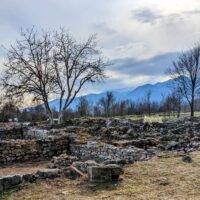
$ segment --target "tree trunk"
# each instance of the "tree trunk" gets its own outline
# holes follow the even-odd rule
[[[192,104],[191,108],[191,112],[190,116],[193,117],[194,117],[194,106]]]
[[[148,114],[150,118],[151,115],[151,108],[149,104],[148,109]]]
[[[181,109],[179,107],[177,113],[177,118],[181,117],[180,116]]]
[[[58,124],[62,124],[63,122],[64,112],[62,111],[60,111],[58,117]]]
[[[48,115],[50,124],[53,125],[54,123],[53,114],[49,106],[48,102],[44,102],[47,114]]]
[[[54,120],[52,115],[49,115],[49,120],[51,125],[55,124],[54,123]]]
[[[192,96],[191,105],[191,112],[190,116],[193,117],[194,117],[194,96]]]

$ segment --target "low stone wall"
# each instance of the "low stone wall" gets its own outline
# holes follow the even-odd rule
[[[63,153],[68,153],[69,148],[70,138],[67,134],[66,136],[60,137],[55,137],[49,138],[42,140],[6,140],[0,141],[0,165],[5,165],[17,162],[22,162],[32,160],[50,158],[55,155],[59,155]]]
[[[0,128],[0,140],[4,140],[15,139],[23,139],[24,135],[23,134],[23,128],[21,127],[13,127],[15,128],[11,127],[13,128]]]
[[[24,184],[31,183],[35,182],[37,179],[52,179],[61,176],[63,172],[59,169],[42,169],[34,173],[30,174],[18,175],[4,176],[0,176],[0,195],[3,193],[15,188],[16,188]],[[0,198],[1,200],[1,195]]]
[[[96,160],[94,161],[101,162],[111,160],[117,161],[122,160],[126,161],[127,163],[131,163],[135,161],[140,161],[148,159],[151,156],[145,150],[134,147],[128,148],[122,148],[116,147],[112,145],[106,144],[99,144],[96,142],[88,142],[86,143],[70,144],[70,149],[71,155],[75,156],[82,160]]]

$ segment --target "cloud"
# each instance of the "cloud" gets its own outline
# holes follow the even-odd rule
[[[200,9],[193,9],[191,10],[182,12],[185,14],[190,15],[200,15]]]
[[[134,20],[136,20],[141,23],[146,23],[155,24],[159,22],[163,23],[164,22],[177,22],[182,21],[189,18],[187,17],[190,17],[196,15],[200,15],[200,9],[196,9],[177,11],[178,12],[165,13],[161,10],[154,8],[139,8],[141,9],[132,10],[131,13],[131,18]]]
[[[108,50],[110,51],[108,52],[104,51],[112,58],[115,59],[121,58],[121,59],[129,57],[134,57],[140,59],[142,59],[147,58],[152,56],[152,51],[150,51],[150,48],[147,43],[139,42],[135,42],[129,41],[127,40],[125,44],[125,42],[122,44],[118,43],[116,46],[112,46],[112,48]],[[118,37],[120,41],[120,36],[118,36]]]
[[[151,23],[151,24],[155,23],[159,20],[163,19],[164,16],[157,11],[156,11],[149,9],[145,8],[145,9],[136,10],[132,10],[131,13],[131,17],[136,20],[142,23]]]
[[[108,26],[105,22],[101,22],[101,23],[96,24],[93,26],[94,28],[97,32],[101,32],[105,34],[111,34],[111,35],[116,33],[118,32],[114,29],[110,27],[112,26]]]
[[[102,91],[113,90],[123,88],[134,87],[139,86],[143,84],[150,83],[155,83],[169,79],[169,78],[165,73],[168,68],[172,66],[172,62],[176,59],[177,59],[178,54],[179,53],[175,52],[174,53],[170,53],[162,54],[152,57],[152,58],[140,60],[132,58],[117,59],[112,61],[113,65],[107,67],[106,72],[108,78],[104,83],[91,85],[87,85],[87,93],[85,89],[82,94],[94,92],[96,93]]]
[[[158,55],[154,57],[147,59],[139,60],[132,58],[117,59],[112,61],[113,65],[107,67],[106,72],[108,78],[104,82],[100,83],[89,84],[85,85],[83,89],[79,95],[84,95],[90,93],[100,93],[98,92],[113,90],[125,88],[134,88],[141,85],[148,83],[154,84],[155,83],[165,81],[170,78],[165,74],[166,69],[172,65],[172,61],[177,58],[178,53],[174,52],[175,53],[169,53]]]
[[[167,69],[168,68],[172,66],[172,62],[176,59],[178,54],[176,53],[166,53],[164,54],[158,55],[148,59],[138,60],[139,59],[130,58],[118,59],[113,61],[114,64],[108,69],[111,71],[117,71],[117,73],[129,75],[133,76],[156,76],[154,75],[163,76]]]

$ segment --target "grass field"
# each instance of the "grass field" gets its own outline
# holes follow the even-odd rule
[[[159,114],[152,114],[151,116],[145,115],[129,115],[121,117],[117,117],[115,118],[120,118],[124,119],[123,118],[134,120],[142,120],[151,122],[153,121],[157,121],[170,120],[177,119],[177,115],[176,113],[174,114],[169,115],[165,114],[161,114],[163,113]],[[190,117],[190,113],[188,112],[182,113],[184,112],[180,113],[180,118],[189,117]],[[195,117],[200,117],[200,112],[195,112]]]
[[[135,121],[139,120],[143,120],[145,122],[161,122],[166,120],[170,120],[177,119],[177,115],[176,113],[174,114],[169,115],[165,114],[161,114],[163,113],[159,114],[151,114],[150,116],[146,115],[132,115],[120,116],[116,116],[112,118],[119,119],[124,119],[137,120]],[[180,120],[181,118],[190,117],[190,112],[185,112],[183,113],[184,112],[180,113]],[[83,118],[80,119],[83,120],[83,121],[91,118],[94,119],[94,117],[83,117]],[[200,117],[200,112],[195,112],[195,117]],[[96,118],[102,118],[106,119],[103,117],[95,117]]]
[[[123,176],[123,180],[117,184],[110,185],[102,184],[89,184],[83,180],[74,180],[76,181],[69,180],[63,177],[55,180],[43,181],[26,186],[19,191],[8,194],[1,197],[2,200],[95,200],[167,200],[200,200],[200,152],[195,152],[191,155],[194,161],[193,163],[185,163],[182,161],[180,156],[171,154],[171,155],[156,157],[148,161],[142,162],[138,162],[132,165],[128,165],[124,168],[125,172]]]

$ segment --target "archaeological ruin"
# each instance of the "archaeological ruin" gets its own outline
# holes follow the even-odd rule
[[[21,185],[34,182],[38,179],[48,179],[65,176],[69,178],[75,178],[78,176],[88,177],[88,181],[95,182],[102,182],[117,181],[123,172],[123,165],[148,160],[157,155],[163,152],[179,152],[186,156],[193,151],[199,149],[200,145],[200,124],[198,119],[184,119],[173,121],[146,123],[139,121],[134,121],[122,119],[86,119],[84,120],[76,119],[66,121],[63,125],[56,125],[52,126],[44,124],[18,124],[8,127],[2,127],[0,130],[0,168],[5,169],[10,166],[20,163],[47,161],[47,165],[33,173],[19,174],[0,176],[0,193],[4,192]]]

